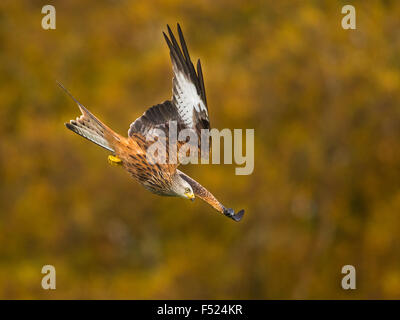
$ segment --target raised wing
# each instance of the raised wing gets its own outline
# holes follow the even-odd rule
[[[173,91],[172,100],[154,106],[149,109],[140,117],[131,124],[128,134],[130,137],[135,133],[140,133],[144,135],[152,134],[155,129],[168,130],[168,122],[172,120],[177,121],[178,129],[192,129],[196,131],[200,143],[201,129],[208,129],[210,128],[204,83],[200,60],[198,60],[197,67],[197,73],[192,63],[188,51],[180,26],[178,25],[178,31],[181,49],[169,26],[167,25],[169,37],[163,33],[170,50],[170,54],[173,67]]]
[[[169,26],[168,27],[169,38],[164,32],[163,34],[170,50],[170,54],[174,72],[173,83],[173,94],[172,101],[176,107],[180,117],[188,128],[196,129],[199,135],[200,129],[208,129],[210,128],[204,83],[200,60],[198,60],[197,67],[197,74],[190,58],[188,50],[180,27],[178,23],[178,31],[182,52]]]

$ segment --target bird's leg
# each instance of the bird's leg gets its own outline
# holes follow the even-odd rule
[[[122,164],[122,160],[115,156],[111,155],[108,156],[108,161],[110,164],[115,166],[120,165]]]

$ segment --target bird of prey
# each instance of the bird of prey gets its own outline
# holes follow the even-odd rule
[[[244,209],[235,214],[233,209],[227,208],[220,203],[209,191],[189,176],[177,169],[179,164],[161,163],[154,163],[146,158],[146,151],[150,143],[146,137],[153,134],[154,129],[168,131],[170,121],[176,121],[178,129],[192,129],[198,136],[200,141],[200,129],[210,129],[207,102],[201,65],[198,59],[196,71],[191,61],[181,28],[178,23],[177,27],[180,43],[180,47],[168,24],[168,36],[163,32],[167,44],[169,48],[173,69],[173,82],[172,99],[153,106],[131,124],[128,133],[128,138],[120,135],[109,128],[80,103],[59,83],[58,84],[77,104],[82,114],[74,120],[64,124],[67,128],[111,152],[108,159],[113,164],[120,164],[142,185],[151,192],[164,196],[175,196],[193,200],[196,196],[205,201],[221,213],[235,221],[240,221],[244,214]]]

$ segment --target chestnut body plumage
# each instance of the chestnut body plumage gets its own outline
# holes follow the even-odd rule
[[[169,125],[173,120],[177,125],[178,130],[189,129],[194,131],[200,139],[200,130],[210,128],[208,112],[203,75],[199,59],[197,63],[197,70],[193,67],[181,29],[178,23],[178,31],[181,48],[168,25],[168,36],[164,33],[165,39],[170,50],[170,54],[173,67],[173,92],[172,99],[152,107],[145,111],[143,115],[134,121],[129,128],[128,137],[121,136],[108,127],[82,105],[60,84],[61,88],[66,91],[77,104],[81,111],[82,115],[66,124],[67,128],[113,153],[108,159],[112,162],[121,164],[140,184],[153,193],[164,196],[177,196],[193,200],[197,196],[208,203],[220,212],[236,221],[240,221],[244,213],[244,209],[235,214],[233,210],[225,208],[210,192],[193,179],[177,169],[179,163],[172,163],[168,161],[160,163],[149,161],[146,151],[152,143],[149,138],[154,138],[161,129],[168,138]]]

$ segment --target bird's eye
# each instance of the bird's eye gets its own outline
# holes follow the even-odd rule
[[[185,193],[191,193],[191,190],[188,188],[186,188],[185,191]]]

